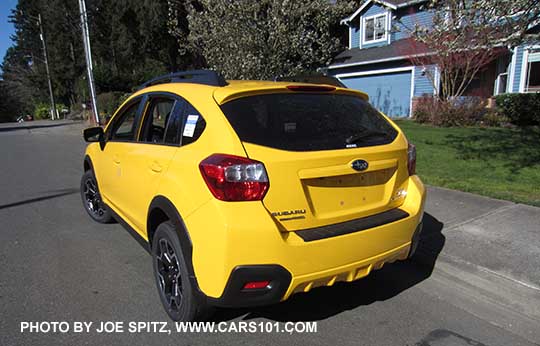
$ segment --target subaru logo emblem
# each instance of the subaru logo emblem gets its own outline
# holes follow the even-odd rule
[[[352,162],[351,166],[354,170],[359,171],[363,171],[367,169],[368,167],[369,166],[367,161],[363,160],[356,160]]]

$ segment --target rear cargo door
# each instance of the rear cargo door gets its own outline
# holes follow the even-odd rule
[[[285,232],[347,221],[385,211],[396,207],[399,202],[393,196],[407,179],[405,141],[389,123],[363,99],[355,96],[332,93],[286,93],[278,94],[250,96],[231,101],[223,105],[222,109],[240,138],[249,157],[264,163],[269,177],[270,189],[262,202]]]

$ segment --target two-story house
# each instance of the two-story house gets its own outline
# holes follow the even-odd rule
[[[364,91],[368,94],[373,105],[390,116],[395,117],[411,116],[414,98],[437,93],[437,89],[428,77],[433,75],[436,82],[440,77],[436,66],[415,66],[410,58],[411,54],[429,54],[429,52],[411,52],[408,32],[417,24],[428,26],[432,23],[433,13],[425,8],[426,0],[365,0],[357,10],[348,17],[343,19],[340,23],[349,27],[349,48],[337,55],[328,67],[328,74],[337,77],[348,87]],[[531,44],[507,48],[482,71],[467,91],[467,95],[486,97],[509,92],[540,92],[540,42],[538,44]],[[537,33],[540,26],[538,25],[530,29]],[[426,73],[429,68],[431,73]]]

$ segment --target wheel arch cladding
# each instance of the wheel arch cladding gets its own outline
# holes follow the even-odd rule
[[[87,154],[84,159],[83,167],[84,171],[85,172],[89,170],[93,170],[93,167],[92,162],[89,156]]]
[[[192,243],[185,225],[182,218],[172,202],[163,196],[156,196],[152,201],[149,208],[147,220],[147,234],[150,247],[152,244],[152,238],[157,228],[162,222],[171,221],[175,227],[176,232],[178,236],[187,268],[190,278],[196,282],[194,272],[192,261]],[[196,286],[198,290],[198,285]]]

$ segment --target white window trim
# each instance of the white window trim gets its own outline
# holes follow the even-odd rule
[[[521,69],[520,81],[519,90],[520,93],[524,93],[527,76],[528,64],[528,59],[529,49],[525,49],[523,53]]]
[[[362,4],[353,14],[348,17],[344,18],[340,21],[340,24],[345,24],[353,20],[356,16],[362,12],[365,7],[372,3],[378,3],[389,8],[393,10],[407,6],[416,2],[415,0],[411,1],[409,1],[398,6],[396,6],[393,4],[389,2],[381,0],[376,1],[370,0],[368,0]]]
[[[410,87],[411,89],[409,107],[409,118],[411,118],[413,114],[413,100],[415,93],[415,84],[416,66],[412,66],[411,75],[411,83]]]
[[[362,27],[363,19],[361,15],[358,19],[359,23],[358,33],[359,37],[359,48],[362,49],[363,47],[363,42],[362,37],[364,32]]]
[[[361,40],[363,45],[367,44],[371,44],[381,42],[387,41],[388,39],[388,30],[387,30],[389,19],[389,11],[384,12],[386,13],[381,13],[365,17],[362,17],[361,26]],[[374,23],[376,17],[385,17],[385,30],[383,38],[366,41],[365,38],[366,31],[365,29],[366,21],[372,19],[374,19]]]
[[[390,44],[391,42],[391,26],[392,14],[390,10],[387,10],[386,29],[387,43]]]
[[[495,96],[506,93],[507,91],[508,82],[508,78],[510,78],[510,74],[507,70],[507,72],[503,72],[498,74],[495,80],[494,91],[493,95]],[[507,83],[503,92],[499,92],[501,80],[501,77],[504,75],[508,76],[507,77]]]
[[[342,78],[373,75],[390,73],[394,72],[398,72],[411,71],[411,82],[410,89],[411,87],[410,96],[410,102],[409,117],[412,117],[412,106],[415,89],[415,66],[409,66],[407,67],[393,68],[377,70],[357,72],[337,74],[335,76],[339,81],[343,83]]]
[[[434,84],[436,84],[432,87],[434,87],[434,95],[439,95],[440,91],[441,77],[441,73],[440,69],[438,65],[435,65],[434,68]]]
[[[538,53],[533,51],[540,49],[540,45],[529,45],[524,52],[523,57],[522,73],[521,78],[522,78],[520,86],[520,92],[524,93],[529,92],[530,82],[530,73],[531,63],[529,60],[529,55]]]
[[[514,82],[517,56],[518,52],[518,48],[514,46],[509,72],[509,76],[510,80],[508,84],[507,83],[507,88],[506,92],[508,93],[512,93],[514,89]]]

